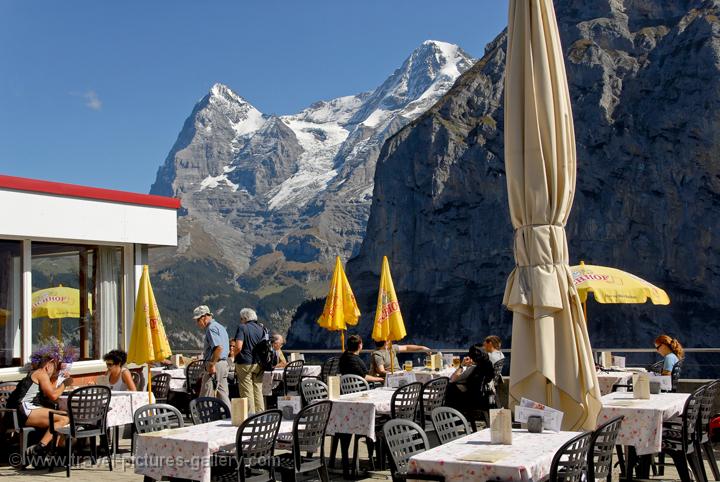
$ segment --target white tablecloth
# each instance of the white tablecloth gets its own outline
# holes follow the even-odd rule
[[[271,372],[267,371],[263,373],[263,378],[262,391],[263,395],[268,396],[272,395],[272,389],[275,381],[283,381],[284,369],[276,369]],[[316,377],[320,375],[322,367],[318,365],[304,365],[302,375],[304,377]]]
[[[390,414],[391,398],[395,390],[384,388],[379,388],[373,390],[351,394],[341,395],[338,400],[333,400],[333,406],[328,423],[326,434],[331,435],[337,433],[341,433],[363,435],[375,440],[375,414]]]
[[[186,379],[185,368],[180,368],[167,370],[161,367],[155,367],[151,369],[151,375],[154,376],[163,373],[171,375],[170,386],[170,390],[173,391],[183,392],[186,391],[185,384]]]
[[[166,430],[137,436],[135,458],[135,473],[152,477],[159,481],[163,476],[189,479],[204,482],[210,482],[211,469],[210,464],[211,455],[221,449],[234,450],[238,427],[232,426],[230,419],[203,424],[187,426],[178,429]],[[279,433],[283,435],[292,434],[292,420],[283,420]]]
[[[634,372],[619,371],[617,372],[600,372],[597,374],[601,395],[611,394],[613,385],[618,384],[628,384],[632,377]],[[625,389],[620,391],[626,391]]]
[[[133,423],[133,413],[139,408],[150,403],[148,392],[132,391],[112,391],[107,418],[107,427],[120,426]],[[58,404],[61,410],[67,410],[67,396],[63,395],[58,400]]]
[[[423,473],[444,476],[446,481],[487,481],[491,480],[514,481],[537,481],[549,474],[553,456],[563,444],[578,434],[577,432],[544,432],[540,434],[529,433],[525,430],[513,429],[512,445],[490,445],[490,431],[485,429],[411,457],[407,471],[411,474]],[[494,463],[462,460],[462,458],[481,451],[485,454],[492,453],[502,457]]]
[[[441,377],[450,377],[455,370],[451,367],[436,371],[432,371],[424,368],[414,367],[412,372],[400,371],[396,371],[387,375],[388,380],[397,377],[404,377],[409,376],[414,381],[422,383],[425,383],[433,379]]]
[[[652,395],[650,399],[634,399],[632,393],[615,392],[602,397],[603,406],[597,421],[599,425],[613,418],[621,415],[625,417],[617,441],[619,445],[633,446],[639,455],[654,453],[661,451],[662,431],[662,425],[663,421],[681,413],[689,394],[677,393],[667,393]]]

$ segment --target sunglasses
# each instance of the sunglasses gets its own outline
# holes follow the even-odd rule
[[[115,365],[115,363],[111,362],[106,362],[106,366],[109,367],[111,367]]]

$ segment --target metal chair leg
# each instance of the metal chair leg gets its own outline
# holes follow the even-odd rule
[[[716,481],[720,480],[720,470],[718,469],[718,465],[710,440],[704,444],[702,444],[702,448],[703,448],[707,459],[711,469],[713,473],[713,476]]]

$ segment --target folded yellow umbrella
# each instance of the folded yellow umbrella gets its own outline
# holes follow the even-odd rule
[[[398,300],[394,287],[390,271],[388,259],[385,255],[383,258],[379,290],[374,325],[372,334],[372,338],[376,341],[397,341],[403,338],[407,335]],[[391,356],[391,371],[395,369],[392,364],[394,357]]]
[[[350,285],[343,269],[339,255],[336,259],[335,266],[326,301],[323,311],[317,322],[320,326],[330,331],[340,331],[341,335],[341,347],[343,351],[345,350],[344,338],[344,333],[348,325],[357,325],[360,316],[360,312]]]

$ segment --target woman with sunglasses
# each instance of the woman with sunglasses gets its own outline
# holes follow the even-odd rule
[[[664,334],[659,336],[655,340],[655,349],[664,357],[661,375],[671,375],[673,367],[684,357],[684,351],[682,346],[678,340],[667,335]]]
[[[137,389],[132,379],[132,375],[128,369],[124,367],[127,360],[127,353],[121,350],[112,350],[106,354],[103,358],[106,364],[107,369],[106,374],[109,387],[114,391],[136,391]]]

